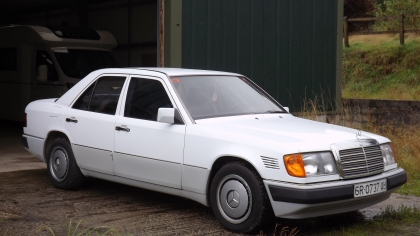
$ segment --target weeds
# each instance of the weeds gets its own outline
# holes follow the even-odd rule
[[[109,229],[108,227],[102,226],[97,227],[93,228],[85,228],[85,226],[79,229],[79,227],[83,225],[82,224],[84,220],[80,220],[76,225],[74,229],[72,227],[72,221],[71,219],[68,226],[67,235],[68,236],[83,236],[96,235],[94,236],[101,235],[99,236],[116,235],[121,236],[123,235],[116,230],[114,229]],[[56,235],[52,229],[51,227],[45,225],[38,227],[37,233],[39,233],[43,231],[45,231],[49,232],[52,236]],[[100,232],[103,231],[105,232]]]
[[[383,212],[379,215],[375,217],[375,219],[384,220],[382,221],[393,220],[400,220],[404,218],[407,218],[416,221],[420,220],[420,209],[416,208],[412,208],[402,205],[401,206],[396,209],[395,208],[391,206],[387,206]]]
[[[418,235],[418,227],[417,225],[420,219],[420,210],[417,208],[410,208],[405,206],[401,206],[395,210],[393,207],[389,206],[382,213],[375,217],[371,220],[367,220],[352,222],[347,222],[333,229],[316,232],[310,232],[310,235],[372,235]]]
[[[278,228],[281,224],[276,223],[274,231],[272,235],[275,236],[296,236],[298,234],[299,230],[297,230],[297,227],[293,228],[290,231],[288,226],[286,226],[282,227],[282,228],[278,235],[277,232]],[[266,235],[261,230],[259,234],[261,236]]]

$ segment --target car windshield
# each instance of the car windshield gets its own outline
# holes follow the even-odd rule
[[[171,81],[177,92],[193,119],[200,119],[227,116],[231,116],[251,114],[278,113],[287,113],[284,109],[273,100],[263,91],[246,78],[231,76],[187,76],[183,77],[172,77]]]
[[[66,49],[53,49],[54,54],[64,74],[69,77],[73,78],[82,79],[91,72],[98,69],[107,68],[120,68],[121,65],[115,56],[111,51],[94,50],[72,49]]]

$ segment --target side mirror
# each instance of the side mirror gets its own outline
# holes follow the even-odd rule
[[[283,107],[289,114],[290,112],[289,111],[289,107]]]
[[[184,123],[179,112],[176,108],[159,108],[158,111],[157,118],[157,122],[163,123],[174,124],[184,124]]]
[[[40,65],[39,67],[38,65],[37,72],[37,80],[44,82],[47,81],[48,77],[48,67],[45,65]]]

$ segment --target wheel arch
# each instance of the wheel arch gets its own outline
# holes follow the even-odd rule
[[[211,169],[207,183],[206,190],[206,196],[208,205],[211,206],[210,195],[210,190],[212,182],[217,172],[225,165],[229,163],[236,162],[242,163],[243,164],[248,168],[251,170],[255,171],[262,180],[261,175],[255,166],[253,165],[247,160],[243,158],[234,156],[221,156],[214,161],[212,166]]]
[[[54,140],[58,138],[62,138],[66,139],[69,143],[71,143],[69,138],[68,137],[64,132],[57,130],[53,130],[49,132],[45,140],[43,154],[44,154],[44,158],[45,162],[49,161],[47,160],[48,158],[47,153],[49,149],[50,145]]]

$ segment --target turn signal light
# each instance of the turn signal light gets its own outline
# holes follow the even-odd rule
[[[287,171],[289,175],[296,177],[306,177],[306,173],[304,167],[304,163],[301,154],[293,154],[289,155],[285,155],[284,158],[284,163]]]
[[[396,163],[397,159],[397,158],[393,143],[390,143],[391,148],[394,156],[394,160]]]

